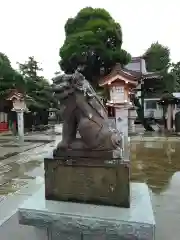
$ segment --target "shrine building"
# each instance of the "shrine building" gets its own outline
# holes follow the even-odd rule
[[[158,80],[159,82],[160,78],[157,73],[152,73],[147,71],[146,68],[145,60],[141,57],[134,57],[129,64],[124,67],[123,67],[118,63],[117,63],[109,74],[100,80],[99,85],[107,89],[109,94],[109,98],[106,103],[107,108],[108,112],[108,116],[111,118],[115,118],[117,120],[118,109],[120,109],[124,106],[129,106],[130,112],[129,110],[129,114],[130,114],[132,118],[136,118],[136,113],[135,108],[131,107],[131,109],[129,105],[133,105],[130,100],[130,93],[135,90],[139,98],[141,95],[141,88],[142,84],[146,85],[145,87]],[[148,98],[148,96],[144,97]]]

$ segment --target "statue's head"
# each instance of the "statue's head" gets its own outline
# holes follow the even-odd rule
[[[54,92],[54,96],[59,100],[62,101],[70,95],[71,95],[77,91],[79,93],[81,92],[83,95],[87,93],[88,93],[88,96],[92,95],[92,88],[89,83],[81,72],[77,70],[76,70],[74,74],[66,74],[55,76],[55,78],[53,78],[53,81],[52,88]],[[80,66],[80,69],[81,71],[82,69],[83,66]]]
[[[72,86],[72,77],[73,79],[72,75],[64,74],[60,74],[62,75],[58,75],[53,78],[53,80],[52,89],[54,93],[54,97],[61,101],[62,101],[66,98],[71,94],[75,91],[74,90]]]

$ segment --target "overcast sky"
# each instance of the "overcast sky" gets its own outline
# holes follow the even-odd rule
[[[13,67],[17,68],[16,62],[24,62],[30,56],[34,56],[41,63],[44,70],[44,75],[48,78],[52,78],[55,71],[59,71],[58,60],[59,62],[59,47],[63,44],[65,36],[64,33],[64,25],[67,19],[74,16],[82,8],[88,6],[104,8],[109,12],[115,20],[121,24],[123,33],[123,48],[130,52],[132,56],[140,56],[149,47],[152,42],[158,41],[162,44],[167,45],[171,51],[171,57],[174,62],[180,60],[180,13],[179,15],[180,4],[178,0],[113,0],[109,1],[101,0],[73,0],[69,1],[55,0],[0,0],[0,52],[7,54],[11,61]]]

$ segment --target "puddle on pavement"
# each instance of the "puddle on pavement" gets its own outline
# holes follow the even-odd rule
[[[168,141],[160,142],[156,141],[152,142],[131,142],[131,180],[141,182],[146,182],[153,193],[152,201],[153,203],[153,209],[155,213],[156,223],[156,239],[161,240],[167,240],[171,239],[178,240],[180,235],[179,223],[180,221],[180,179],[180,142],[171,142],[168,138]]]
[[[0,161],[0,195],[6,195],[10,193],[18,191],[21,187],[27,184],[29,180],[34,179],[38,177],[43,175],[43,167],[41,166],[43,163],[43,158],[48,155],[50,151],[51,152],[54,147],[54,143],[50,143],[50,144],[40,146],[29,151],[26,151],[19,154],[10,158]]]
[[[14,162],[7,165],[1,167],[0,172],[0,195],[6,195],[9,193],[15,192],[18,190],[23,186],[27,184],[28,180],[34,179],[37,177],[35,176],[31,176],[30,172],[36,168],[41,166],[42,162],[42,160],[32,160],[30,161],[24,162],[20,161],[18,164],[18,162]]]

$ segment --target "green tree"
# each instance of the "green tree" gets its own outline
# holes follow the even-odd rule
[[[174,85],[174,89],[177,93],[178,92],[180,91],[180,61],[176,63],[172,63],[171,65],[170,72],[171,77],[173,80]]]
[[[17,71],[12,68],[10,61],[6,55],[2,53],[0,53],[0,98],[3,98],[7,96],[8,92],[12,89],[21,89],[24,87],[25,83],[22,75]]]
[[[131,57],[126,51],[121,48],[122,44],[122,32],[120,24],[116,22],[106,10],[97,8],[87,7],[78,12],[76,16],[73,18],[68,19],[65,25],[65,31],[66,37],[65,41],[63,45],[60,49],[60,56],[61,58],[60,65],[63,71],[67,73],[72,73],[80,64],[85,66],[83,73],[94,86],[97,86],[97,80],[103,72],[104,75],[108,74],[111,70],[115,63],[119,62],[123,65],[125,65],[129,62]]]
[[[157,42],[152,44],[151,45],[147,50],[144,55],[144,58],[146,62],[146,65],[147,71],[152,72],[158,72],[161,77],[161,80],[155,81],[151,81],[153,85],[149,87],[152,88],[154,92],[162,94],[164,92],[168,92],[170,93],[174,91],[175,85],[174,79],[171,73],[170,72],[171,61],[170,56],[170,51],[168,47]],[[149,89],[145,89],[145,91],[148,90]]]
[[[25,92],[29,97],[30,95],[31,99],[29,103],[32,109],[33,108],[42,108],[46,109],[50,107],[54,102],[52,94],[51,87],[49,83],[44,77],[39,74],[42,70],[42,69],[39,65],[39,63],[33,58],[35,57],[29,57],[28,61],[27,61],[23,64],[19,63],[19,69],[25,81]]]
[[[146,62],[146,65],[147,71],[152,72],[163,71],[168,69],[170,62],[170,51],[168,47],[164,46],[157,42],[156,43],[152,43],[150,47],[147,50],[144,55],[144,58]]]
[[[152,44],[151,45],[145,53],[144,56],[146,63],[147,70],[150,72],[158,72],[158,73],[161,77],[161,79],[151,80],[149,80],[149,84],[144,83],[144,89],[143,89],[146,95],[146,96],[150,96],[149,93],[149,89],[151,89],[151,93],[150,94],[163,97],[164,95],[165,94],[169,96],[170,96],[173,91],[177,88],[178,84],[177,85],[178,75],[178,65],[176,66],[171,64],[170,53],[169,47],[161,45],[161,44],[157,42]],[[163,105],[163,118],[165,119],[166,110],[168,110]]]
[[[19,65],[19,69],[22,74],[25,78],[31,78],[31,80],[37,81],[38,75],[38,73],[42,71],[44,69],[40,68],[39,63],[35,60],[33,56],[30,56],[26,62],[24,64],[18,63]]]

